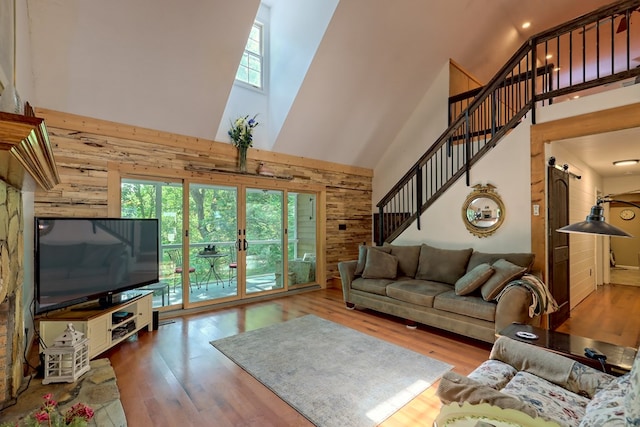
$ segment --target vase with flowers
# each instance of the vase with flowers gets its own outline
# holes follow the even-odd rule
[[[246,157],[248,148],[252,146],[253,136],[253,129],[259,124],[256,120],[257,114],[250,118],[249,115],[239,117],[231,123],[231,127],[228,133],[234,146],[238,149],[238,170],[242,172],[247,172]]]

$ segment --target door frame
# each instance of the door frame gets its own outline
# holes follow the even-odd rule
[[[547,161],[545,157],[545,145],[558,140],[631,128],[640,127],[640,103],[628,105],[532,125],[530,133],[531,139],[530,163],[531,167],[531,206],[539,205],[539,214],[531,217],[531,250],[535,254],[534,269],[542,272],[544,278],[547,279],[548,271],[546,263],[547,257],[547,234],[546,171]]]
[[[316,281],[323,290],[327,287],[326,254],[326,186],[320,184],[295,182],[291,179],[285,179],[270,177],[262,177],[256,174],[240,174],[222,171],[200,172],[143,167],[132,164],[109,163],[107,174],[107,210],[108,216],[119,217],[121,206],[121,182],[122,178],[164,181],[182,181],[185,186],[190,183],[196,183],[206,185],[240,186],[258,188],[264,188],[284,191],[285,195],[290,192],[314,193],[316,197]],[[268,294],[281,295],[288,290],[286,286],[284,289],[261,293],[244,298],[236,297],[228,299],[219,299],[195,303],[183,301],[183,309],[206,307],[233,302],[243,303],[254,298],[261,298]],[[185,195],[186,210],[188,209],[188,194]],[[188,238],[183,237],[188,247]],[[286,239],[285,241],[285,261],[286,259]],[[183,214],[183,218],[189,217]]]

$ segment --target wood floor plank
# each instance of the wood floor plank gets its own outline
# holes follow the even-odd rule
[[[310,314],[318,316],[453,365],[456,372],[466,375],[488,357],[491,345],[421,325],[415,330],[407,329],[401,319],[364,309],[346,310],[340,289],[326,289],[235,307],[176,317],[153,332],[142,332],[102,355],[109,357],[116,372],[123,405],[130,426],[257,426],[261,427],[312,426],[309,421],[212,346],[210,341]],[[573,310],[570,318],[559,330],[631,347],[639,345],[640,321],[623,313],[637,313],[640,308],[640,287],[606,285],[591,295]],[[440,402],[435,395],[436,383],[383,423],[382,427],[431,426],[440,409]]]

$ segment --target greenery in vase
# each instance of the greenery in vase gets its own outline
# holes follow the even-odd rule
[[[252,133],[254,128],[260,123],[256,121],[257,114],[251,118],[247,115],[238,118],[232,122],[231,127],[228,133],[234,146],[240,149],[245,149],[252,146],[253,137]]]
[[[59,412],[58,406],[58,402],[54,400],[52,394],[48,393],[43,396],[44,402],[36,413],[27,418],[21,423],[2,423],[0,427],[18,427],[22,426],[29,427],[43,426],[56,427],[70,426],[71,427],[84,427],[88,425],[88,421],[92,419],[94,415],[93,409],[82,403],[78,403],[70,408],[63,414]]]

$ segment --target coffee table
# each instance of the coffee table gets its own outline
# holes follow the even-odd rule
[[[625,374],[631,370],[637,350],[630,347],[619,346],[587,338],[539,328],[529,325],[514,323],[498,332],[497,336],[504,336],[539,347],[547,349],[553,352],[570,358],[586,365],[602,370],[602,366],[599,361],[585,356],[584,348],[588,347],[596,349],[607,356],[605,363],[606,372],[617,376]],[[517,332],[527,332],[537,335],[538,339],[528,339],[517,336]]]

